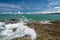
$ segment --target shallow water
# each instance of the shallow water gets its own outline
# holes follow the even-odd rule
[[[60,15],[56,14],[20,14],[22,15],[16,14],[17,15],[13,14],[0,14],[0,21],[4,21],[6,19],[10,20],[11,19],[21,19],[21,18],[25,21],[40,21],[42,23],[46,24],[47,23],[51,20],[60,20]],[[5,25],[5,22],[0,22],[0,33],[4,30],[7,29],[2,25]],[[5,36],[6,38],[6,35],[2,35],[0,34],[0,39],[4,38]],[[13,31],[8,32],[11,34],[12,32]],[[48,19],[49,21],[47,21]],[[10,29],[12,29],[11,27]],[[19,25],[19,24],[18,23],[18,25]],[[21,25],[22,25],[22,24],[21,23]],[[8,27],[8,26],[7,25],[7,27]],[[13,26],[13,28],[14,28],[14,27]],[[21,28],[22,28],[22,27],[21,26]],[[8,29],[8,31],[9,31],[9,30]]]
[[[24,18],[22,19],[26,18],[31,21],[34,20],[38,21],[49,20],[60,20],[60,14],[0,14],[0,21],[4,21],[6,19],[10,20],[11,19],[17,19]],[[24,16],[24,17],[23,18],[23,16]]]

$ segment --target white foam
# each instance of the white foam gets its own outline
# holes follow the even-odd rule
[[[40,21],[40,23],[45,24],[53,24],[49,22],[51,21]]]
[[[0,22],[0,25],[5,25],[5,22]]]
[[[0,29],[4,29],[5,22],[0,22]]]
[[[10,40],[17,37],[21,38],[22,37],[26,35],[28,35],[32,38],[30,39],[32,40],[36,39],[36,35],[37,37],[35,30],[31,28],[27,27],[29,26],[23,25],[26,24],[22,21],[18,22],[20,23],[9,24],[5,25],[6,29],[5,30],[1,32],[1,34],[6,35],[8,35],[4,38],[2,39],[5,40]],[[15,32],[12,31],[13,28],[17,28]]]

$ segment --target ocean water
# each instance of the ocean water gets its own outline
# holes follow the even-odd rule
[[[11,29],[13,24],[10,24],[9,26],[6,26],[7,28],[4,27],[2,25],[6,25],[5,22],[1,22],[1,21],[4,21],[5,19],[10,20],[10,19],[19,19],[22,18],[22,19],[26,19],[31,21],[41,21],[43,24],[44,22],[42,22],[42,21],[44,21],[44,20],[46,21],[45,23],[48,23],[49,21],[46,21],[46,20],[60,20],[60,14],[0,14],[0,40],[2,40],[4,37],[8,37],[6,35],[5,36],[1,34],[8,33],[7,35],[10,35],[11,33],[14,33],[11,30],[5,30],[8,29],[8,27],[10,27],[10,29]],[[17,23],[17,25],[14,25],[14,26],[18,26],[18,25],[22,27],[25,29],[25,25],[23,25],[24,23],[21,23],[19,24]],[[15,38],[17,35],[20,35],[20,34],[16,34]],[[28,26],[27,26],[27,29],[28,29]],[[10,40],[7,38],[7,40]],[[21,25],[23,25],[23,26],[21,26]],[[23,33],[23,32],[20,32]],[[22,24],[20,25],[20,24]],[[2,32],[4,32],[2,33]],[[10,26],[11,26],[11,27]]]
[[[5,24],[1,22],[1,24],[0,24],[1,26],[0,26],[1,33],[0,33],[0,40],[10,40],[14,38],[20,37],[19,38],[24,37],[25,35],[29,35],[31,37],[31,39],[36,39],[36,36],[37,36],[35,30],[26,25],[23,24],[27,24],[22,21],[20,21],[19,23],[14,23],[14,24],[6,24],[5,27],[2,26],[3,25]],[[15,32],[12,31],[15,28],[17,28]],[[2,28],[3,30],[1,30]],[[2,26],[2,27],[1,27]],[[3,28],[2,27],[3,27]]]
[[[14,19],[27,18],[29,20],[34,20],[38,21],[49,20],[60,20],[60,14],[0,14],[0,21],[7,19],[10,20],[10,19]]]

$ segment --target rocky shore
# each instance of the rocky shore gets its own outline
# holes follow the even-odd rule
[[[35,30],[37,33],[37,39],[35,40],[60,40],[60,21],[52,21],[49,23],[53,23],[51,24],[43,24],[39,22],[28,22],[26,25],[34,29],[35,29]],[[15,38],[11,40],[30,40],[32,39],[25,37],[21,37],[23,38]]]

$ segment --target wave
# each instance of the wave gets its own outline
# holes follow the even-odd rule
[[[49,22],[52,22],[50,21],[46,21],[48,20],[44,21],[40,21],[41,24],[53,24]]]
[[[19,38],[20,37],[24,37],[22,36],[28,35],[32,38],[30,39],[32,40],[36,39],[36,35],[37,37],[35,30],[31,28],[29,28],[29,26],[24,25],[27,24],[22,21],[20,21],[20,22],[12,24],[11,23],[7,24],[5,24],[5,28],[7,28],[0,33],[1,35],[6,36],[1,40],[10,40],[17,37]],[[16,32],[11,31],[15,28],[18,28],[14,31]],[[4,23],[3,22],[3,24],[4,24]]]

